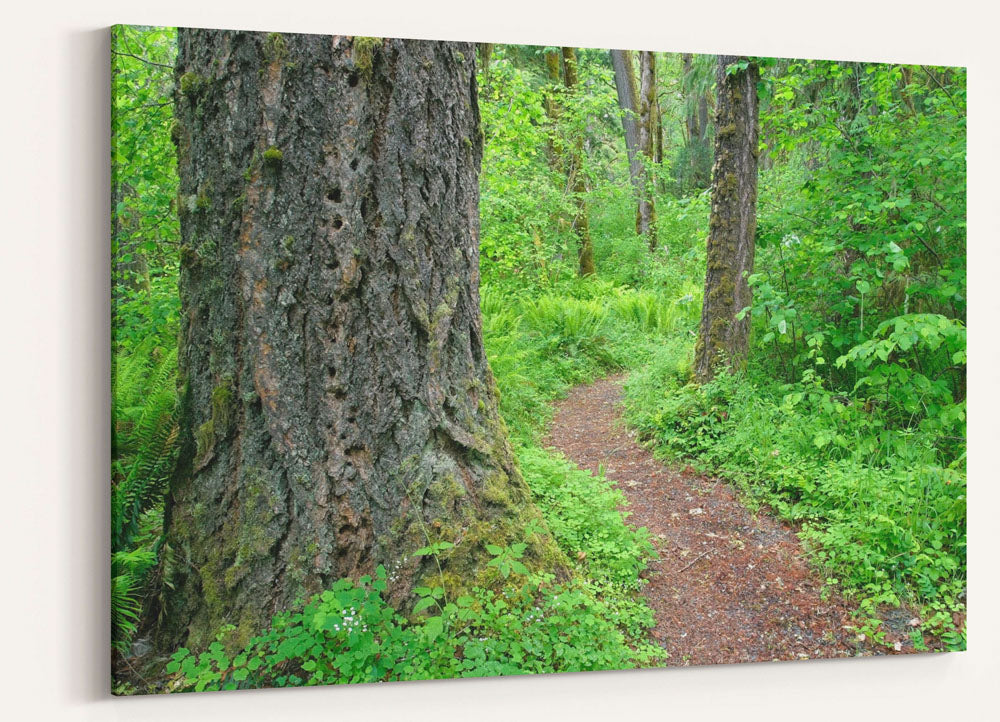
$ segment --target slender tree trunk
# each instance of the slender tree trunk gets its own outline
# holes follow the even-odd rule
[[[610,50],[609,52],[613,68],[617,95],[621,112],[622,123],[629,166],[630,179],[634,188],[637,202],[641,195],[641,183],[642,167],[639,155],[638,102],[638,90],[632,60],[631,50]]]
[[[384,563],[391,575],[390,599],[402,601],[415,581],[440,578],[434,562],[411,552],[439,538],[458,545],[441,556],[445,584],[473,583],[485,569],[485,540],[502,545],[523,537],[523,522],[534,513],[497,409],[496,389],[483,348],[478,285],[478,175],[481,152],[473,44],[180,29],[178,38],[176,113],[182,232],[180,374],[183,419],[180,461],[166,501],[165,580],[157,639],[160,650],[205,645],[223,623],[237,626],[228,642],[239,645],[266,626],[272,614],[344,577],[357,577]]]
[[[689,146],[699,138],[698,116],[690,106],[690,94],[691,75],[693,67],[693,57],[691,53],[684,53],[682,56],[682,72],[683,74],[682,87],[688,97],[685,98],[685,138]]]
[[[596,275],[596,271],[593,254],[593,247],[589,229],[589,223],[585,197],[586,186],[583,168],[583,137],[579,134],[574,142],[568,166],[568,185],[575,198],[576,212],[573,222],[573,227],[578,240],[578,272],[580,276]],[[570,94],[575,92],[578,81],[577,60],[574,47],[562,47],[564,82]]]
[[[738,320],[737,314],[752,303],[751,292],[746,277],[753,270],[756,211],[758,160],[758,102],[757,95],[758,67],[752,63],[745,69],[729,74],[726,67],[742,59],[734,56],[718,56],[715,154],[709,234],[707,242],[707,267],[701,324],[695,352],[695,373],[700,382],[711,380],[719,363],[735,369],[745,362],[749,333],[749,314]]]
[[[639,144],[642,161],[642,174],[641,193],[637,211],[637,233],[647,239],[650,250],[655,250],[657,244],[656,233],[656,218],[651,169],[654,161],[656,105],[655,53],[642,50],[639,55],[640,61]]]
[[[656,187],[660,193],[667,193],[667,188],[665,173],[661,172],[664,159],[664,135],[660,99],[658,91],[654,88],[655,110],[655,116],[654,120],[655,132],[654,162],[659,169],[656,182]]]
[[[709,131],[710,123],[708,91],[702,90],[699,94],[697,103],[698,109],[698,117],[697,128],[698,136],[693,145],[692,157],[693,161],[692,178],[694,187],[700,189],[708,187],[711,181],[711,170],[712,166],[711,151],[709,144]]]
[[[698,113],[697,136],[698,141],[703,143],[707,140],[708,122],[708,100],[705,93],[701,93],[698,99]]]
[[[483,77],[484,86],[489,84],[489,78],[490,64],[494,47],[494,43],[477,43],[477,50],[479,62],[479,67]]]
[[[655,97],[655,105],[654,109],[655,113],[655,143],[654,160],[657,165],[662,164],[664,156],[664,139],[661,108],[658,93]]]
[[[558,139],[558,122],[561,110],[555,90],[562,82],[561,52],[553,49],[545,52],[545,62],[549,85],[543,96],[546,115],[551,122],[552,130],[548,138],[547,151],[550,167],[561,175],[564,171],[563,150]]]
[[[690,54],[684,54],[682,58],[683,68],[683,76],[682,87],[685,100],[685,138],[687,170],[682,175],[682,188],[703,188],[710,184],[711,159],[708,144],[709,116],[709,94],[697,77],[701,74],[695,64],[695,58]]]

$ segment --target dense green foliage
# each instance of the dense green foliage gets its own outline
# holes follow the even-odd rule
[[[925,605],[923,630],[941,634],[948,647],[964,647],[965,541],[965,75],[957,70],[819,62],[772,63],[762,134],[772,151],[773,166],[761,174],[757,271],[752,277],[755,351],[746,375],[721,378],[700,388],[688,383],[688,348],[682,340],[667,347],[628,387],[630,418],[668,456],[693,459],[740,482],[750,495],[773,506],[783,517],[802,523],[801,535],[831,579],[858,595],[871,631],[879,638],[877,611],[907,601]]]
[[[699,387],[691,381],[691,356],[702,303],[709,196],[705,188],[705,145],[684,137],[684,124],[701,97],[711,101],[712,58],[696,58],[686,73],[679,56],[660,56],[665,163],[654,169],[659,245],[654,253],[635,231],[635,208],[610,65],[604,51],[579,50],[581,92],[569,94],[546,74],[543,48],[498,45],[479,88],[485,145],[481,184],[481,297],[486,350],[500,391],[501,411],[545,528],[575,568],[568,581],[529,571],[521,561],[524,544],[490,548],[499,583],[448,599],[442,587],[416,589],[412,610],[394,609],[383,597],[385,573],[347,581],[280,614],[243,649],[229,649],[221,640],[207,650],[179,650],[171,663],[172,689],[214,689],[600,669],[656,664],[664,655],[645,641],[653,616],[641,596],[643,567],[655,552],[646,531],[628,526],[623,494],[611,482],[580,470],[540,445],[551,402],[572,386],[610,372],[632,371],[626,390],[629,420],[663,455],[714,470],[737,483],[751,503],[764,503],[800,526],[802,540],[831,583],[856,596],[868,633],[880,639],[879,614],[903,602],[923,608],[915,641],[964,647],[965,551],[965,76],[962,70],[823,62],[766,62],[762,84],[762,163],[754,293],[752,347],[748,369]],[[171,141],[174,31],[154,28],[116,28],[114,38],[114,92],[112,561],[115,648],[127,653],[145,603],[156,591],[163,494],[176,455],[177,185]],[[553,155],[577,143],[582,146],[597,276],[577,279],[573,192]],[[559,98],[558,119],[545,113],[548,98]],[[432,556],[447,550],[442,542],[421,551]]]
[[[385,603],[380,594],[386,587],[386,571],[380,566],[374,578],[362,577],[356,584],[344,578],[299,611],[278,614],[271,629],[233,657],[219,641],[197,656],[180,649],[166,669],[182,674],[181,688],[200,690],[485,676],[629,668],[655,659],[656,650],[644,646],[633,652],[615,622],[616,613],[580,586],[555,584],[551,575],[532,575],[519,587],[507,587],[499,591],[480,589],[447,602],[442,588],[415,590],[430,615],[411,622]]]
[[[179,223],[173,206],[177,190],[176,165],[170,135],[172,124],[173,61],[176,50],[174,29],[116,26],[112,32],[112,273],[112,377],[111,594],[113,643],[121,652],[128,650],[156,564],[162,527],[162,498],[176,455],[176,337],[179,302],[177,288]]]

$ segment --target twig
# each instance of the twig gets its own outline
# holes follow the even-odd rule
[[[133,112],[138,110],[164,107],[173,104],[173,100],[165,100],[164,102],[152,103],[117,109],[115,112],[122,114]]]
[[[935,83],[945,94],[955,109],[960,113],[962,112],[951,94],[937,77],[924,65],[920,65],[920,68],[924,71],[925,75]]]
[[[132,58],[138,60],[151,66],[167,69],[173,71],[174,67],[173,66],[153,61],[129,52],[125,52],[116,50],[112,50],[113,54]]]
[[[937,261],[939,266],[943,266],[943,262],[940,256],[934,248],[917,233],[913,233],[914,237],[916,237],[927,250],[934,256]]]
[[[682,568],[672,573],[677,574],[683,572],[689,568],[702,558],[709,554],[710,550],[704,552]]]
[[[148,687],[150,686],[150,682],[134,667],[127,657],[122,654],[121,658],[129,668],[136,677],[137,677]]]

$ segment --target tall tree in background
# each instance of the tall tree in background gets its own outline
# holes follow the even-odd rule
[[[709,144],[709,98],[715,77],[715,56],[685,54],[681,56],[682,67],[681,84],[684,107],[684,144],[675,172],[682,192],[704,189],[710,184],[712,159]]]
[[[638,90],[631,50],[613,50],[609,51],[614,74],[616,91],[619,104],[629,166],[630,179],[635,189],[637,204],[642,195],[642,163],[639,157]]]
[[[545,113],[554,131],[549,134],[546,150],[550,167],[556,172],[560,174],[564,173],[563,149],[558,128],[558,124],[561,114],[559,94],[559,89],[563,85],[561,51],[557,48],[548,48],[544,53],[546,72],[548,82],[544,96]]]
[[[490,63],[492,58],[494,47],[494,43],[478,43],[476,46],[478,57],[479,68],[483,77],[483,85],[489,87],[489,79]]]
[[[345,576],[355,577],[385,563],[396,581],[388,593],[397,599],[428,571],[426,557],[406,556],[445,526],[465,540],[440,562],[458,578],[472,583],[485,551],[476,536],[486,530],[497,539],[523,538],[524,507],[531,503],[498,413],[495,385],[484,353],[478,290],[478,178],[481,150],[473,44],[180,29],[177,67],[176,126],[182,234],[180,366],[182,412],[180,460],[166,502],[165,582],[157,637],[160,650],[207,643],[222,623],[234,624],[237,644],[264,627],[273,613]]]
[[[655,114],[654,125],[654,162],[658,165],[662,164],[664,157],[664,133],[662,119],[662,113],[660,100],[659,81],[654,84],[654,110]],[[654,53],[653,63],[655,68],[658,61],[658,56]]]
[[[685,53],[682,57],[683,68],[682,85],[685,95],[685,110],[686,140],[690,143],[705,140],[708,126],[708,108],[707,95],[699,82],[699,75],[694,66],[692,53]]]
[[[567,165],[567,186],[574,195],[576,211],[573,221],[573,228],[578,240],[578,272],[580,276],[587,276],[596,274],[585,195],[586,185],[583,164],[583,132],[575,132],[575,137],[572,144]],[[564,83],[570,96],[577,92],[579,80],[577,58],[573,47],[563,47],[562,51]]]
[[[758,159],[758,107],[757,86],[759,71],[756,63],[734,56],[719,56],[716,75],[717,89],[716,132],[705,286],[701,323],[695,351],[695,375],[701,383],[712,379],[717,364],[725,364],[731,368],[740,366],[746,358],[750,325],[749,313],[738,319],[739,311],[751,305],[751,292],[746,277],[753,269],[756,222]]]
[[[640,69],[639,120],[639,146],[642,163],[641,191],[637,211],[637,233],[646,237],[650,250],[655,250],[657,243],[655,202],[653,196],[654,187],[651,170],[655,162],[656,130],[658,115],[658,105],[656,89],[656,66],[655,53],[647,51],[639,51]]]

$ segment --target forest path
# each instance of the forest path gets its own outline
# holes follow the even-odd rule
[[[822,581],[806,562],[794,530],[763,512],[754,515],[739,500],[728,482],[665,466],[636,441],[634,432],[625,428],[622,418],[622,375],[575,388],[559,403],[544,445],[556,449],[580,467],[596,474],[602,465],[607,479],[615,481],[628,498],[631,524],[648,528],[660,558],[650,563],[643,592],[655,614],[656,624],[650,633],[670,654],[669,665],[688,665],[836,657],[884,653],[859,640],[848,603],[836,594],[821,597]],[[901,649],[912,652],[900,629]]]

